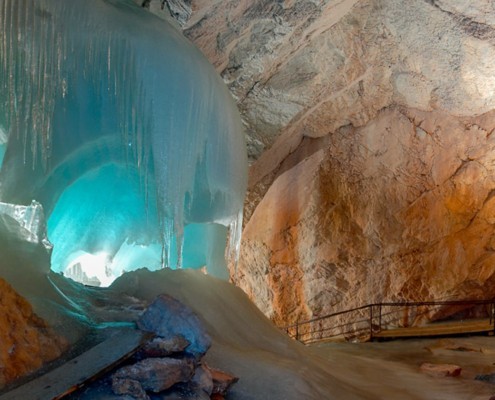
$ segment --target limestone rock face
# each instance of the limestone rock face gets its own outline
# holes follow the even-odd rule
[[[43,364],[58,358],[67,347],[67,341],[54,333],[41,318],[34,314],[30,304],[15,292],[9,284],[0,278],[0,388],[29,373],[39,369]]]
[[[441,112],[429,112],[394,107],[384,110],[365,127],[345,129],[329,136],[327,148],[318,151],[278,177],[256,209],[244,232],[244,243],[238,275],[240,284],[264,312],[280,324],[381,301],[490,298],[495,290],[494,234],[495,212],[495,123],[494,112],[475,118],[457,117]]]
[[[266,314],[280,324],[378,301],[492,297],[495,292],[495,190],[494,136],[495,118],[495,6],[492,1],[396,0],[209,1],[191,0],[192,14],[183,26],[184,32],[210,59],[229,86],[239,106],[246,127],[251,165],[244,237],[237,281]]]
[[[494,5],[488,0],[471,2],[431,0],[365,0],[316,1],[312,0],[267,2],[262,0],[246,1],[192,1],[182,1],[184,7],[191,7],[192,13],[183,26],[184,32],[210,59],[229,85],[243,114],[247,130],[250,155],[254,160],[276,143],[263,157],[265,161],[253,169],[258,180],[292,151],[304,136],[316,137],[324,135],[346,125],[362,126],[375,117],[380,109],[396,103],[426,110],[441,108],[459,116],[491,111],[494,99],[493,88],[495,84],[492,62],[494,50],[490,42],[494,35]]]
[[[406,300],[483,298],[492,296],[495,289],[494,237],[495,209],[495,137],[491,134],[495,127],[495,117],[491,112],[477,118],[454,117],[443,112],[428,112],[394,107],[382,111],[365,127],[345,129],[329,136],[327,148],[318,151],[278,177],[256,209],[244,232],[244,243],[238,275],[240,284],[266,313],[281,324],[375,302]]]

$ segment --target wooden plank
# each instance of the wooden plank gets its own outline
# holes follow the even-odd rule
[[[113,368],[134,354],[152,335],[138,330],[126,329],[101,343],[56,369],[0,396],[0,400],[18,400],[22,399],[37,400],[55,400],[60,399],[80,388],[86,383],[99,377]]]
[[[373,338],[394,338],[417,337],[426,337],[463,334],[476,333],[483,333],[493,331],[493,326],[487,318],[483,320],[463,321],[458,321],[446,323],[431,323],[431,324],[419,327],[413,327],[382,330],[381,332],[373,334]]]

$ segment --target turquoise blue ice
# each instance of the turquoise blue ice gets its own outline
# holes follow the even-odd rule
[[[0,201],[29,205],[34,198],[42,204],[48,219],[48,237],[53,244],[52,269],[58,272],[79,273],[78,268],[97,267],[100,282],[106,284],[123,272],[144,266],[153,269],[163,267],[207,267],[210,273],[227,278],[225,251],[229,247],[234,260],[239,241],[247,165],[245,144],[240,120],[234,103],[220,78],[199,51],[172,27],[137,6],[130,0],[1,0],[0,9],[0,160]]]

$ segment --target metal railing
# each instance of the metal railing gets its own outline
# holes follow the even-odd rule
[[[368,341],[384,330],[419,326],[427,322],[439,322],[444,321],[489,318],[489,322],[495,334],[495,299],[488,300],[459,300],[412,302],[387,302],[370,304],[355,308],[337,312],[304,321],[300,321],[284,328],[286,332],[290,337],[307,344],[325,340],[340,338],[350,341]]]

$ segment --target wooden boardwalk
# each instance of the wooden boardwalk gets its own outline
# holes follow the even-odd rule
[[[0,396],[0,400],[53,400],[60,399],[80,388],[86,383],[95,379],[111,369],[136,352],[151,335],[138,330],[127,329],[115,335],[86,352],[52,371],[32,380],[25,384]]]
[[[479,334],[493,332],[494,328],[493,321],[490,323],[490,319],[478,319],[474,320],[454,321],[450,322],[432,323],[423,326],[389,329],[385,329],[373,334],[372,339],[385,339],[400,338],[423,337],[430,337],[469,334]]]
[[[415,302],[386,302],[374,303],[336,312],[291,324],[283,328],[288,336],[303,343],[307,344],[325,341],[337,341],[341,340],[364,341],[376,339],[385,339],[415,337],[427,337],[478,334],[495,334],[495,322],[487,318],[475,320],[471,319],[445,322],[438,322],[416,327],[398,328],[391,328],[387,329],[387,325],[396,325],[405,320],[414,320],[419,316],[443,310],[453,314],[466,310],[471,310],[479,315],[495,316],[495,298],[491,299],[455,300],[438,300]]]

